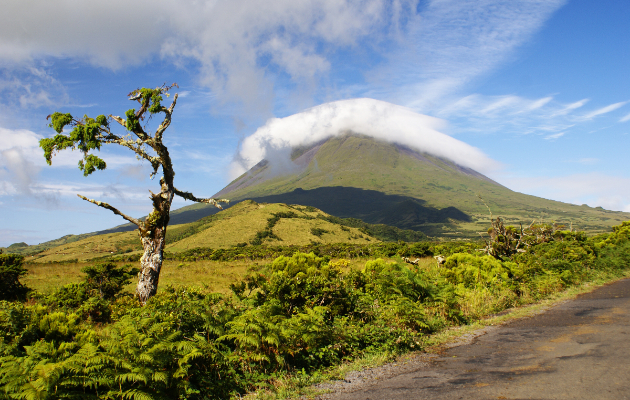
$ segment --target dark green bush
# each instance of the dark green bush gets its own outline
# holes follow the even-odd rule
[[[84,267],[81,271],[86,274],[85,283],[87,290],[98,294],[101,299],[108,300],[113,300],[123,289],[141,270],[129,264],[119,267],[115,263],[107,262]]]
[[[82,282],[63,286],[46,298],[46,302],[53,307],[69,311],[75,311],[84,317],[94,322],[109,322],[112,313],[111,304],[121,293],[124,288],[140,270],[129,265],[119,267],[113,263],[103,263],[81,268],[86,275]]]
[[[22,266],[23,256],[15,254],[0,254],[0,300],[7,300],[12,301],[25,299],[29,289],[18,280],[23,276],[29,272]]]

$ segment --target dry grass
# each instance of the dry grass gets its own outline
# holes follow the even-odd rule
[[[229,292],[229,285],[236,282],[244,277],[250,268],[256,268],[269,263],[273,260],[255,260],[215,261],[205,260],[190,262],[171,261],[167,260],[163,264],[159,284],[162,288],[169,285],[202,287],[212,292],[223,293]],[[70,263],[48,264],[37,263],[25,264],[26,269],[30,272],[20,280],[26,285],[42,293],[48,294],[67,284],[80,282],[83,277],[82,268],[93,263],[86,262]],[[348,259],[343,270],[359,270],[363,268],[368,258]],[[132,293],[136,283],[135,279],[126,289]],[[433,260],[429,258],[421,261],[428,263]],[[387,259],[387,261],[397,261],[394,259]],[[130,263],[138,267],[138,263]],[[333,262],[340,259],[332,259]],[[121,266],[125,263],[117,263]]]
[[[24,264],[25,268],[28,270],[28,274],[20,279],[23,284],[42,293],[50,293],[61,286],[72,283],[78,283],[82,278],[81,268],[82,268],[90,263],[74,263],[70,264]]]
[[[341,242],[345,243],[362,244],[373,243],[379,241],[363,234],[356,228],[352,228],[346,227],[347,231],[342,230],[340,225],[334,224],[327,221],[321,220],[289,219],[280,219],[272,231],[282,239],[281,245],[305,245],[312,242],[329,243],[337,243]],[[311,228],[322,229],[326,232],[319,236],[312,234]]]
[[[131,250],[138,250],[141,248],[139,239],[136,231],[107,234],[89,237],[78,241],[61,245],[47,250],[34,256],[25,257],[25,262],[55,262],[71,260],[77,260],[80,262],[98,257],[109,255],[119,252],[123,252]]]
[[[249,267],[258,265],[258,262],[246,261],[233,261],[227,262],[207,261],[206,260],[188,263],[183,263],[176,261],[165,261],[160,275],[160,288],[170,285],[177,286],[190,286],[203,287],[213,292],[225,293],[229,291],[229,285],[244,277]],[[21,279],[24,284],[42,293],[48,294],[67,284],[80,282],[83,278],[82,268],[93,263],[81,262],[83,263],[42,264],[38,263],[25,265],[29,273]],[[135,279],[126,290],[133,291],[136,283]],[[131,264],[138,267],[138,263]],[[121,266],[125,263],[117,263]]]

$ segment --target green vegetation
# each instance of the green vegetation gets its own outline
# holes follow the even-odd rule
[[[9,254],[0,254],[0,300],[23,300],[28,292],[30,290],[20,282],[20,278],[27,274],[27,270],[22,265],[23,258],[21,255]]]
[[[143,306],[122,289],[134,271],[130,267],[104,263],[83,269],[84,279],[47,294],[33,294],[30,301],[0,301],[0,398],[91,398],[114,399],[232,398],[253,390],[276,391],[281,381],[300,386],[317,380],[335,365],[361,357],[401,353],[422,348],[428,336],[452,325],[467,324],[510,307],[535,302],[581,283],[625,275],[630,268],[630,224],[624,222],[611,233],[589,238],[581,233],[540,226],[527,232],[504,226],[513,248],[520,239],[523,251],[479,252],[472,243],[392,243],[366,244],[394,256],[393,262],[378,258],[365,259],[360,269],[352,268],[348,259],[295,251],[263,265],[250,264],[249,271],[221,294],[194,287],[166,287]],[[448,255],[442,267],[435,263],[405,264],[400,256],[437,253]],[[507,238],[499,231],[488,244],[503,243]],[[240,246],[232,249],[260,249],[264,246]],[[215,254],[219,249],[208,253],[198,252],[197,257]],[[285,219],[278,218],[275,227]]]

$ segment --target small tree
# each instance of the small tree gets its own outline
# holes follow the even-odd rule
[[[129,264],[119,267],[115,263],[109,262],[107,263],[100,263],[82,268],[81,271],[86,274],[85,282],[86,288],[90,291],[97,293],[100,298],[106,300],[114,300],[119,293],[123,290],[126,285],[130,283],[133,276],[138,274],[139,270],[133,267]]]
[[[15,254],[1,254],[0,250],[0,300],[6,300],[10,301],[23,300],[29,291],[29,288],[23,285],[19,280],[19,278],[27,274],[27,270],[22,265],[23,256]]]
[[[162,105],[163,95],[169,97],[168,90],[178,85],[174,84],[153,89],[143,88],[129,92],[129,99],[140,104],[139,110],[130,109],[125,113],[126,119],[111,115],[100,115],[93,119],[86,115],[82,118],[76,118],[69,114],[56,112],[48,116],[51,121],[50,125],[57,133],[54,137],[40,140],[40,146],[43,150],[46,161],[50,166],[53,155],[57,152],[68,148],[80,150],[84,155],[79,162],[79,169],[87,176],[97,170],[103,170],[107,167],[105,161],[90,152],[100,149],[103,144],[115,144],[128,148],[136,154],[137,158],[148,161],[152,168],[151,179],[157,174],[161,168],[160,190],[157,194],[150,191],[153,205],[153,210],[144,221],[128,216],[107,203],[90,199],[78,194],[82,199],[111,211],[137,226],[144,251],[141,261],[141,268],[136,293],[143,304],[156,293],[163,259],[166,231],[169,220],[170,208],[175,195],[191,201],[211,204],[221,208],[219,202],[229,202],[223,199],[199,198],[190,193],[178,190],[174,185],[175,174],[169,152],[162,139],[164,132],[170,125],[173,112],[178,96],[174,95],[173,101],[168,108]],[[153,134],[147,133],[141,123],[148,114],[153,115],[163,113],[165,117]],[[110,125],[111,121],[118,123],[131,133],[118,135],[113,132]],[[68,135],[63,132],[66,127],[73,128]]]

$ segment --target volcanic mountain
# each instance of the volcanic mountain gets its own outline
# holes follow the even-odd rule
[[[600,208],[573,205],[514,192],[480,173],[449,160],[423,153],[401,145],[381,141],[358,134],[349,133],[327,139],[309,146],[292,149],[290,164],[284,163],[284,170],[266,160],[260,162],[216,194],[214,198],[227,198],[235,202],[250,199],[260,202],[298,204],[315,207],[335,216],[358,218],[370,223],[379,223],[421,231],[431,236],[446,238],[477,238],[488,229],[490,214],[503,217],[511,224],[528,224],[534,221],[554,222],[592,233],[606,231],[612,226],[630,218],[630,213],[608,211]],[[177,223],[186,222],[214,212],[213,208],[198,204],[176,210],[172,217]]]

